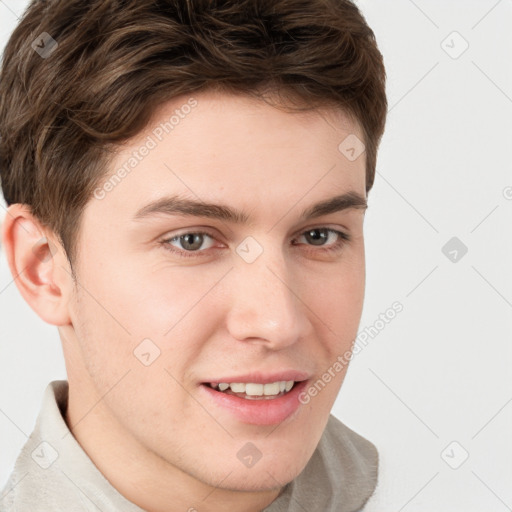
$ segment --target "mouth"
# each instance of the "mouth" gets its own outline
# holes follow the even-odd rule
[[[239,382],[229,383],[224,382],[218,383],[202,383],[205,385],[218,392],[228,395],[233,395],[248,400],[271,400],[279,398],[288,394],[300,381],[295,381],[291,380],[287,381],[283,380],[269,383],[243,383]]]
[[[199,386],[201,397],[208,403],[239,422],[254,425],[273,425],[286,421],[293,421],[304,407],[299,398],[301,394],[308,385],[309,379],[298,380],[308,376],[294,372],[295,380],[275,380],[275,378],[260,378],[254,375],[247,379],[243,378],[247,382],[240,382],[241,378],[236,379],[222,379],[222,382],[204,382]],[[293,376],[285,374],[284,378]],[[282,374],[278,378],[284,379]],[[253,382],[257,379],[261,382]]]

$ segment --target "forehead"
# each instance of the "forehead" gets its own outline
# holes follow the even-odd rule
[[[149,135],[161,142],[171,144],[179,137],[190,142],[203,142],[196,147],[196,154],[202,154],[202,148],[211,150],[212,146],[223,147],[224,153],[229,154],[231,148],[236,150],[237,156],[245,150],[246,154],[250,154],[251,147],[247,144],[243,148],[234,146],[234,142],[254,137],[255,149],[272,148],[279,144],[288,143],[290,147],[311,149],[312,146],[328,150],[337,149],[340,142],[339,138],[351,134],[356,136],[362,141],[364,136],[358,122],[340,108],[324,108],[299,112],[292,112],[268,104],[262,100],[241,94],[231,94],[213,91],[204,91],[194,95],[184,95],[161,105],[156,109],[148,126],[135,138],[130,141],[134,145]]]
[[[301,205],[301,212],[310,202],[332,196],[337,192],[353,191],[365,196],[365,153],[354,159],[348,158],[342,151],[344,142],[352,137],[362,142],[363,137],[360,126],[341,110],[329,109],[292,113],[278,109],[254,98],[208,91],[190,96],[184,95],[162,105],[155,111],[149,124],[142,132],[120,147],[100,185],[106,193],[100,204],[93,207],[113,215],[138,211],[146,203],[176,193],[192,198],[225,203],[229,202],[249,212],[263,205],[277,214],[276,204],[292,204],[304,200]]]

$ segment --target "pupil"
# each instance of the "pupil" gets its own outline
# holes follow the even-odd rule
[[[182,242],[182,246],[186,249],[193,250],[197,250],[201,247],[203,240],[203,236],[200,234],[189,234],[181,236]],[[188,244],[192,245],[188,247],[187,246]]]
[[[328,234],[326,230],[324,229],[315,229],[309,231],[306,236],[311,237],[310,240],[312,241],[313,245],[321,245],[326,241]]]

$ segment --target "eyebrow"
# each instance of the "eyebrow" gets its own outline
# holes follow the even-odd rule
[[[152,216],[161,214],[168,215],[181,215],[212,218],[239,224],[247,224],[250,220],[250,216],[244,212],[225,205],[220,204],[206,203],[201,201],[188,199],[175,195],[156,200],[139,209],[135,215],[133,220],[140,220]],[[354,209],[366,210],[368,206],[365,197],[356,192],[351,191],[341,195],[335,196],[319,202],[302,211],[300,216],[300,220],[306,220],[345,210]]]

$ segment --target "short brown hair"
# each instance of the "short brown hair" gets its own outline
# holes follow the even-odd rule
[[[73,258],[81,214],[97,183],[106,175],[111,149],[143,130],[158,106],[177,96],[212,89],[261,97],[264,88],[301,101],[295,110],[311,110],[323,106],[340,107],[358,122],[364,134],[366,150],[366,192],[374,183],[377,149],[384,130],[387,108],[385,89],[385,68],[372,31],[356,6],[347,0],[33,0],[5,47],[0,77],[0,178],[6,203],[26,203],[37,218],[59,236],[70,262]],[[52,37],[58,45],[46,56],[36,49],[52,47]]]

